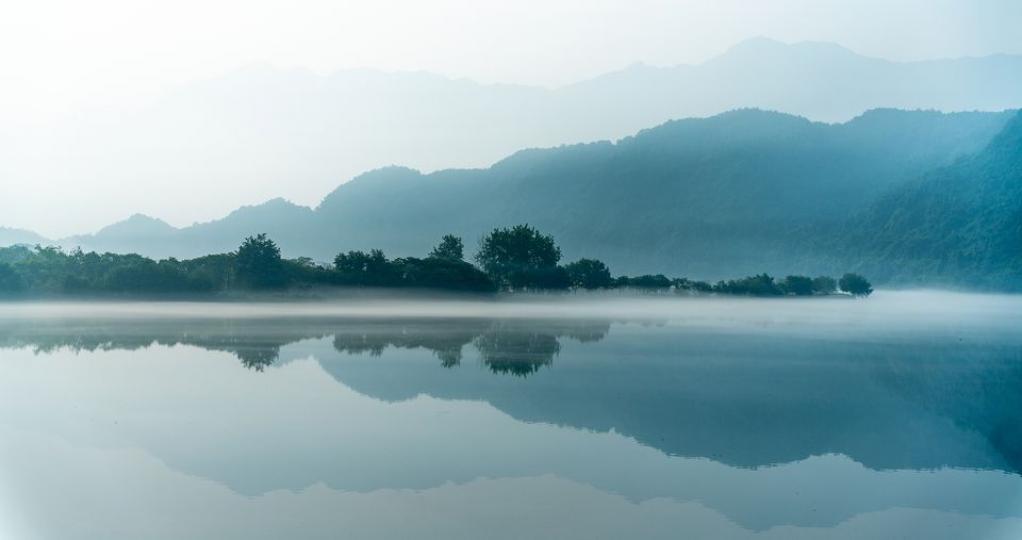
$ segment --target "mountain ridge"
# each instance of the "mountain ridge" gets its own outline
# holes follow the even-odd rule
[[[487,167],[522,148],[619,139],[671,119],[710,116],[737,108],[751,107],[784,112],[826,122],[844,122],[870,109],[1001,110],[1022,107],[1022,57],[1010,56],[903,62],[874,59],[824,44],[788,44],[754,39],[701,64],[657,67],[639,65],[557,88],[475,83],[470,80],[418,73],[341,70],[326,74],[262,66],[176,87],[148,106],[126,111],[101,109],[28,134],[0,123],[0,140],[18,141],[18,146],[0,146],[5,175],[46,179],[52,185],[72,186],[91,178],[104,190],[90,189],[93,204],[83,209],[73,189],[54,190],[49,207],[60,209],[92,231],[111,221],[103,215],[127,215],[142,208],[152,212],[153,193],[194,193],[187,203],[162,216],[175,224],[208,221],[244,204],[280,196],[311,206],[338,183],[384,165],[401,164],[423,171]],[[18,207],[16,193],[0,201],[0,213],[21,226],[37,218]],[[54,218],[52,228],[74,229]],[[230,188],[240,181],[245,190]]]
[[[605,259],[616,273],[660,272],[709,279],[767,271],[774,273],[831,273],[849,268],[806,247],[837,233],[847,220],[889,192],[938,167],[950,165],[989,146],[1016,113],[947,113],[885,109],[870,111],[842,124],[830,124],[772,111],[743,109],[703,118],[674,120],[618,140],[517,151],[486,169],[454,169],[425,173],[410,168],[393,166],[368,171],[334,188],[312,209],[279,198],[235,210],[223,218],[180,229],[158,238],[140,239],[132,248],[151,256],[187,257],[235,249],[242,237],[264,231],[278,242],[286,256],[308,256],[328,262],[339,250],[381,248],[390,256],[421,256],[442,234],[453,233],[464,237],[470,252],[478,238],[493,227],[528,222],[554,235],[569,259],[585,255]],[[87,250],[113,248],[103,237],[76,237]]]
[[[1014,116],[983,150],[931,171],[915,180],[890,191],[854,218],[843,234],[859,270],[869,272],[888,282],[911,282],[916,275],[928,275],[931,282],[1022,290],[1022,111]],[[883,263],[884,257],[897,257],[900,263],[896,266]]]

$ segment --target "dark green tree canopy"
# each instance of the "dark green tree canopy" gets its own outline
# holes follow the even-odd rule
[[[5,294],[17,293],[22,291],[26,287],[20,275],[15,271],[13,267],[8,264],[0,262],[0,295]]]
[[[633,277],[621,276],[615,279],[615,286],[639,289],[648,291],[667,290],[673,285],[672,280],[661,274],[652,275],[647,274]]]
[[[334,260],[335,270],[341,274],[341,279],[343,284],[382,286],[394,284],[399,280],[399,270],[396,264],[387,259],[382,250],[374,249],[369,252],[359,251],[352,251],[338,254]]]
[[[837,282],[834,278],[827,276],[818,276],[812,280],[813,293],[822,295],[833,294],[837,289]]]
[[[461,260],[433,257],[422,259],[410,257],[396,260],[395,264],[400,272],[400,284],[407,287],[440,289],[460,291],[481,292],[496,292],[496,286],[488,275],[469,263]]]
[[[869,296],[873,291],[871,284],[865,277],[854,273],[845,273],[840,279],[838,283],[841,290],[855,296]]]
[[[461,238],[454,235],[448,234],[443,236],[441,242],[433,248],[429,255],[430,258],[442,259],[458,261],[463,260],[463,242]]]
[[[790,275],[784,278],[780,285],[781,289],[787,294],[798,296],[807,296],[812,295],[814,291],[812,278],[806,276]]]
[[[784,293],[781,287],[776,283],[772,277],[765,273],[756,275],[735,280],[719,281],[712,289],[716,292],[721,293],[754,296],[778,296]]]
[[[713,291],[713,287],[710,283],[703,281],[693,280],[686,278],[677,278],[671,281],[677,292],[704,293]]]
[[[245,238],[238,250],[235,260],[238,278],[253,288],[274,288],[283,286],[286,282],[284,275],[280,249],[273,240],[269,239],[265,233]]]
[[[387,263],[387,258],[381,250],[375,249],[369,252],[359,251],[350,251],[346,253],[341,253],[336,256],[334,260],[335,269],[340,272],[353,274],[360,273],[370,273],[382,271]]]
[[[505,228],[499,228],[492,231],[481,241],[479,251],[475,258],[486,272],[492,276],[497,282],[505,286],[514,286],[511,282],[512,275],[518,276],[517,281],[521,282],[523,277],[543,271],[550,271],[557,266],[562,254],[551,237],[526,224]]]
[[[337,255],[331,268],[307,258],[282,259],[278,246],[264,234],[248,237],[235,253],[213,254],[186,260],[171,258],[157,261],[140,255],[69,251],[51,247],[14,246],[0,249],[0,296],[127,294],[215,294],[219,292],[286,287],[362,286],[437,289],[486,293],[504,289],[529,291],[611,287],[626,288],[659,295],[671,291],[688,294],[706,293],[769,296],[788,294],[831,294],[837,287],[834,279],[827,277],[790,276],[778,281],[764,274],[710,284],[701,281],[657,275],[621,276],[612,280],[606,264],[596,259],[581,259],[563,267],[556,264],[559,253],[550,237],[523,225],[518,231],[526,233],[524,257],[495,257],[496,268],[506,272],[499,278],[466,261],[439,257],[388,259],[381,250],[351,251]],[[512,229],[499,229],[492,235],[490,249],[503,255],[520,247]],[[868,280],[857,274],[846,274],[840,281],[841,290],[861,297],[873,292]]]
[[[507,275],[506,282],[511,289],[518,290],[562,290],[570,288],[570,278],[564,267],[557,266],[534,268],[514,271]]]
[[[573,288],[592,289],[607,288],[613,285],[613,279],[607,265],[601,261],[594,259],[588,259],[584,258],[564,266]]]

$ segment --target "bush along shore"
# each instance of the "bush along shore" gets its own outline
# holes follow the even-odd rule
[[[79,249],[69,252],[53,247],[14,246],[0,249],[0,297],[173,295],[203,296],[234,292],[297,290],[324,287],[358,287],[424,289],[479,293],[622,289],[652,293],[717,294],[770,297],[843,294],[867,297],[873,290],[868,280],[856,274],[848,273],[839,278],[790,275],[779,280],[765,274],[714,283],[655,275],[613,277],[606,263],[587,258],[561,265],[561,251],[551,237],[526,224],[495,229],[482,239],[473,264],[464,260],[464,246],[461,238],[447,234],[425,258],[408,257],[388,259],[381,250],[340,252],[330,264],[318,263],[308,258],[285,259],[276,243],[263,233],[246,238],[235,252],[209,255],[188,260],[166,259],[157,261],[140,255],[84,252]]]

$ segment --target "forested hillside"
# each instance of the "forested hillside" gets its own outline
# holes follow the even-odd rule
[[[841,258],[887,282],[911,284],[976,286],[1022,291],[1022,113],[1014,117],[1000,134],[982,152],[926,174],[917,180],[892,191],[853,220],[843,233]]]
[[[395,166],[365,173],[328,194],[316,209],[299,206],[282,199],[238,209],[222,219],[181,229],[139,214],[96,233],[60,241],[67,248],[184,258],[231,251],[246,236],[266,232],[278,242],[285,256],[328,262],[338,250],[381,249],[395,257],[415,256],[448,232],[463,237],[470,255],[486,230],[526,222],[554,235],[568,260],[587,255],[606,261],[616,274],[666,273],[700,279],[717,279],[766,272],[777,275],[838,273],[851,268],[876,278],[879,283],[963,285],[1002,288],[1018,284],[1020,121],[1015,112],[946,114],[926,111],[873,110],[845,124],[818,123],[784,114],[747,108],[707,118],[673,121],[618,141],[523,150],[486,169],[446,170],[428,174]]]

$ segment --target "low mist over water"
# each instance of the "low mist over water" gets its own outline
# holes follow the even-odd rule
[[[817,337],[852,335],[864,337],[922,330],[946,330],[956,334],[1007,332],[1014,334],[1022,325],[1022,295],[983,294],[930,290],[884,291],[865,299],[840,296],[801,298],[748,298],[693,296],[578,293],[479,299],[463,296],[438,296],[364,295],[331,300],[226,302],[164,302],[128,301],[0,303],[0,320],[62,319],[73,320],[87,319],[184,318],[235,319],[275,318],[426,318],[591,319],[650,322],[721,331],[809,333]]]
[[[522,538],[555,535],[559,538],[676,538],[679,530],[709,538],[1015,538],[1022,533],[1022,348],[1022,297],[930,291],[880,291],[870,298],[750,299],[710,297],[542,296],[481,301],[461,298],[346,298],[325,302],[0,303],[0,536],[15,538],[336,538],[339,531],[359,537]]]

